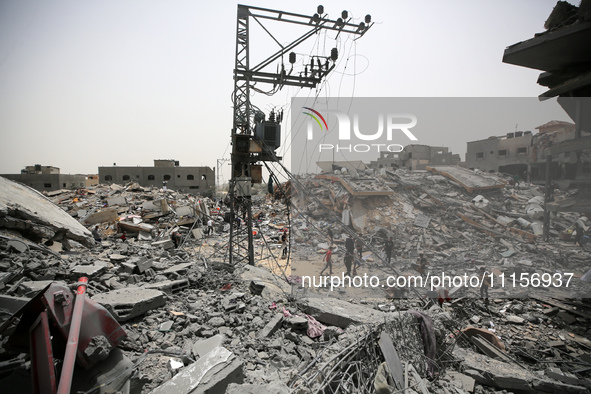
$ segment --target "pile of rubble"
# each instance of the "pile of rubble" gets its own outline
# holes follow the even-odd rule
[[[588,270],[589,250],[563,241],[577,216],[562,213],[553,219],[552,242],[542,242],[531,225],[520,227],[519,218],[534,223],[531,200],[542,193],[532,185],[498,187],[475,198],[462,185],[439,174],[400,171],[352,179],[346,176],[308,176],[291,182],[292,217],[287,219],[285,202],[258,196],[253,198],[257,229],[256,247],[270,247],[257,267],[227,264],[228,225],[223,218],[230,208],[221,201],[133,184],[53,192],[45,196],[0,177],[0,314],[1,318],[0,380],[8,392],[33,392],[33,386],[50,380],[40,370],[40,344],[26,334],[41,310],[48,307],[54,362],[44,371],[62,371],[66,338],[54,327],[69,327],[69,319],[60,320],[60,310],[69,317],[69,288],[76,289],[80,277],[88,277],[87,297],[100,316],[110,316],[117,322],[90,338],[84,331],[97,321],[85,314],[72,391],[96,392],[171,393],[226,392],[232,393],[387,392],[395,391],[460,393],[467,392],[588,392],[591,367],[589,315],[584,301],[573,301],[574,290],[555,288],[511,294],[493,289],[489,306],[463,289],[452,289],[452,300],[441,305],[428,299],[426,290],[408,298],[393,298],[386,292],[350,293],[317,291],[302,288],[298,279],[309,270],[319,272],[328,242],[327,229],[334,231],[334,243],[340,248],[351,233],[364,244],[362,270],[380,275],[410,272],[419,252],[426,253],[432,271],[476,270],[479,265],[508,274],[524,269],[555,273],[562,262],[575,274],[575,290],[581,295],[589,290],[579,278]],[[289,260],[281,260],[280,230],[290,226]],[[395,255],[391,265],[384,263],[383,244],[390,235],[396,240]],[[38,307],[40,294],[46,294],[45,300],[66,298],[66,302]],[[214,234],[206,235],[209,220],[213,220]],[[95,228],[101,241],[92,239]],[[342,252],[336,250],[337,266]],[[85,359],[89,368],[83,375]]]

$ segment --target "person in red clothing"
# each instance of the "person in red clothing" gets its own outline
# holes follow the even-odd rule
[[[333,248],[334,247],[330,246],[325,255],[323,259],[323,261],[326,261],[326,265],[325,266],[320,273],[320,275],[323,275],[324,271],[328,268],[329,268],[329,274],[332,275],[332,254]]]
[[[126,240],[126,232],[123,232],[122,236],[120,238],[124,243]]]

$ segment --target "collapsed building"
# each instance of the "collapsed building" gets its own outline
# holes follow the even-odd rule
[[[501,174],[485,174],[456,167],[434,166],[425,171],[396,170],[376,176],[364,169],[352,176],[346,169],[292,179],[290,188],[280,194],[292,201],[290,219],[286,202],[261,195],[252,196],[256,222],[257,267],[227,264],[228,224],[224,219],[229,208],[221,202],[168,189],[145,188],[136,183],[104,185],[46,196],[9,182],[1,190],[21,189],[24,194],[8,193],[2,198],[1,262],[2,362],[0,371],[3,387],[12,392],[31,392],[36,385],[57,383],[69,326],[57,304],[48,309],[48,329],[55,368],[47,366],[40,343],[22,334],[57,293],[74,300],[69,286],[80,286],[79,277],[88,277],[79,351],[71,385],[77,390],[111,390],[164,393],[215,392],[321,393],[414,391],[431,392],[588,392],[591,367],[587,298],[590,290],[583,278],[588,270],[589,248],[567,243],[577,215],[561,212],[553,219],[550,242],[543,242],[538,235],[536,202],[541,188],[531,185],[511,186]],[[430,262],[429,272],[467,273],[471,278],[483,264],[495,275],[574,273],[571,285],[547,287],[491,288],[488,306],[478,295],[478,289],[464,286],[449,287],[449,300],[440,304],[426,286],[401,292],[388,289],[305,288],[301,283],[302,276],[319,272],[328,243],[327,229],[334,231],[335,272],[341,274],[347,236],[363,242],[363,260],[356,275],[411,275],[418,253],[424,253]],[[395,254],[391,265],[384,263],[383,244],[389,236],[395,239]],[[279,234],[289,228],[289,257],[282,261]],[[35,217],[33,212],[47,212],[50,205],[69,218]],[[84,334],[95,312],[102,316],[100,330]],[[94,241],[89,231],[98,227],[102,239]],[[183,240],[175,247],[172,236],[180,232]],[[207,221],[212,220],[214,233],[206,236]],[[39,372],[54,370],[54,380]],[[568,192],[557,191],[558,200],[568,197]],[[32,331],[43,336],[42,324]],[[37,206],[31,206],[32,196],[40,199]]]

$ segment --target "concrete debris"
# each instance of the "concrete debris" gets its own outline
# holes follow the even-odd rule
[[[96,295],[92,299],[103,306],[119,321],[125,321],[141,315],[152,309],[165,305],[164,293],[160,291],[151,289],[129,287]]]
[[[0,324],[8,324],[0,339],[10,335],[9,319],[29,299],[54,282],[73,287],[80,276],[91,277],[87,295],[105,307],[121,324],[128,336],[114,349],[104,336],[96,335],[84,350],[86,358],[106,368],[99,384],[113,380],[113,391],[169,393],[225,392],[256,393],[352,392],[391,391],[459,393],[528,392],[589,392],[591,373],[589,283],[578,279],[589,271],[590,249],[574,244],[576,214],[561,211],[551,216],[549,241],[544,241],[540,228],[543,189],[531,183],[512,188],[505,174],[488,174],[436,167],[437,176],[425,171],[385,170],[376,175],[363,170],[304,176],[287,188],[294,206],[290,217],[277,184],[274,192],[281,200],[262,195],[253,196],[257,266],[230,266],[224,256],[228,243],[227,206],[220,200],[135,185],[94,187],[35,197],[70,217],[67,227],[51,216],[24,225],[12,204],[8,216],[0,216]],[[425,261],[423,277],[443,272],[463,278],[461,283],[436,287],[428,298],[427,288],[360,289],[302,286],[302,276],[321,272],[325,253],[332,246],[334,274],[341,276],[352,237],[355,253],[351,275],[412,277]],[[30,380],[25,350],[14,350],[2,344],[0,372],[16,369]],[[483,299],[478,287],[465,285],[481,277],[481,266],[496,281]],[[531,280],[567,277],[572,272],[569,286],[533,286]],[[282,230],[289,230],[289,259],[282,259]],[[525,276],[530,279],[530,286],[506,286]],[[389,264],[385,246],[391,237],[393,250]],[[556,200],[569,196],[573,191],[554,191]],[[207,221],[213,221],[214,234],[207,231]],[[495,285],[504,278],[505,288]]]

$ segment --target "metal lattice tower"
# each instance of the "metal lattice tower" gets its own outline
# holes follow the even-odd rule
[[[234,114],[231,135],[232,142],[231,165],[231,178],[229,186],[229,194],[231,203],[229,220],[230,224],[229,263],[238,263],[246,260],[250,265],[254,265],[254,254],[250,187],[252,181],[251,166],[260,161],[279,161],[273,150],[263,142],[253,139],[254,115],[250,101],[250,83],[268,83],[280,88],[286,85],[313,88],[335,67],[336,49],[331,52],[330,58],[326,56],[324,65],[320,64],[320,59],[316,57],[317,65],[315,69],[313,58],[309,73],[293,75],[285,71],[283,64],[279,73],[267,72],[265,68],[314,35],[324,29],[361,36],[372,26],[371,17],[367,15],[364,22],[353,24],[346,11],[342,12],[341,17],[336,20],[328,19],[322,6],[318,7],[317,13],[312,16],[243,5],[238,5],[236,32],[236,55],[234,73],[235,85],[233,95]],[[251,19],[257,22],[281,48],[257,65],[250,67],[249,60],[249,23]],[[271,20],[307,26],[309,30],[286,46],[282,45],[263,24],[260,20]],[[244,224],[234,219],[241,215],[244,219]],[[258,145],[258,149],[252,149],[253,143]]]

